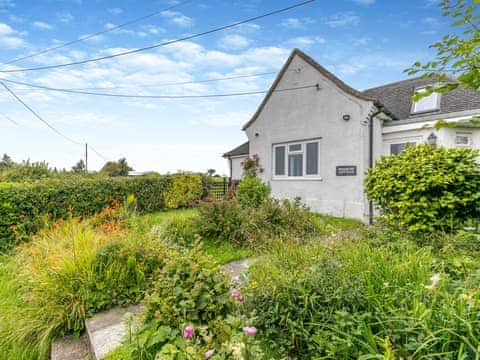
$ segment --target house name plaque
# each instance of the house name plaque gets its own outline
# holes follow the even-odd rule
[[[356,176],[357,174],[357,166],[352,166],[337,166],[336,169],[336,176]]]

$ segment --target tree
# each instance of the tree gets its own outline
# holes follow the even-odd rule
[[[447,92],[455,89],[461,86],[476,91],[480,91],[480,19],[479,8],[480,0],[442,0],[439,4],[444,16],[452,18],[453,22],[453,27],[460,30],[456,34],[446,35],[439,41],[429,46],[437,51],[435,59],[424,64],[418,61],[413,64],[413,66],[404,71],[410,75],[421,73],[426,77],[437,77],[437,83],[432,86],[427,87],[426,91],[418,93],[414,96],[414,100],[418,100],[423,97],[430,95],[433,92]],[[447,73],[453,74],[456,78],[449,77]]]
[[[85,163],[82,158],[72,167],[71,171],[74,173],[84,173],[87,171]]]
[[[122,158],[117,161],[110,161],[105,164],[101,170],[101,172],[113,177],[116,176],[127,176],[129,171],[133,171],[133,168],[130,167],[127,162],[125,158]]]
[[[214,169],[208,169],[206,174],[208,175],[206,176],[214,176],[216,172],[216,170]]]
[[[13,167],[15,164],[15,163],[9,155],[5,153],[0,161],[0,170],[2,170]]]

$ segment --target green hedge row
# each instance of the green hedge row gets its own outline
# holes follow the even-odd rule
[[[171,181],[171,176],[152,176],[128,178],[87,178],[59,180],[55,179],[42,181],[34,183],[0,183],[0,249],[4,249],[38,231],[48,222],[67,218],[71,216],[88,216],[99,212],[115,200],[122,201],[130,194],[134,194],[137,199],[137,207],[140,212],[154,212],[164,208],[164,194],[169,188]]]

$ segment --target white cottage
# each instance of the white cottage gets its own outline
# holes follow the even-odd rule
[[[355,90],[336,77],[300,50],[295,49],[286,62],[256,112],[243,128],[248,138],[247,142],[224,154],[229,162],[231,179],[240,179],[242,175],[241,162],[249,154],[258,154],[263,171],[260,175],[263,180],[271,185],[273,197],[293,199],[298,196],[314,210],[323,213],[369,221],[373,219],[373,208],[366,198],[363,189],[365,173],[381,155],[397,154],[403,150],[407,144],[416,144],[427,141],[450,147],[463,147],[480,148],[480,128],[443,128],[437,131],[432,127],[438,120],[455,121],[467,120],[476,115],[480,115],[480,93],[460,88],[445,94],[433,94],[414,104],[411,99],[414,93],[433,83],[434,79],[414,78],[362,91]]]

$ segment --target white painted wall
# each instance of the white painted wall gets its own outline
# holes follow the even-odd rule
[[[427,142],[428,137],[432,132],[436,134],[437,138],[437,145],[452,148],[456,147],[455,142],[455,138],[457,134],[468,134],[472,139],[470,148],[475,149],[480,149],[480,129],[464,128],[443,128],[438,131],[431,128],[420,128],[398,131],[397,132],[394,126],[386,128],[389,132],[383,134],[383,155],[390,155],[390,144],[394,143],[413,142],[420,143]],[[399,125],[398,130],[403,129]]]
[[[247,156],[241,156],[237,157],[233,157],[228,161],[231,161],[231,179],[234,180],[239,180],[241,179],[243,174],[243,170],[241,164],[241,163],[245,158]]]
[[[299,69],[299,71],[286,71],[277,88],[280,89],[319,84],[320,90],[313,88],[273,93],[263,110],[253,124],[246,130],[250,143],[250,153],[259,155],[264,172],[260,175],[264,181],[270,183],[273,197],[293,199],[299,195],[313,210],[323,213],[360,219],[366,221],[368,217],[368,206],[363,191],[364,174],[368,166],[368,124],[366,120],[373,105],[371,101],[365,101],[344,92],[297,55],[291,63],[289,69]],[[292,178],[279,180],[272,177],[272,144],[286,142],[321,137],[320,146],[320,179],[301,180]],[[336,177],[336,167],[342,165],[357,165],[357,176]],[[379,147],[381,133],[378,126],[375,132],[379,138],[375,141]],[[342,119],[343,114],[349,114],[351,118],[348,122]]]

